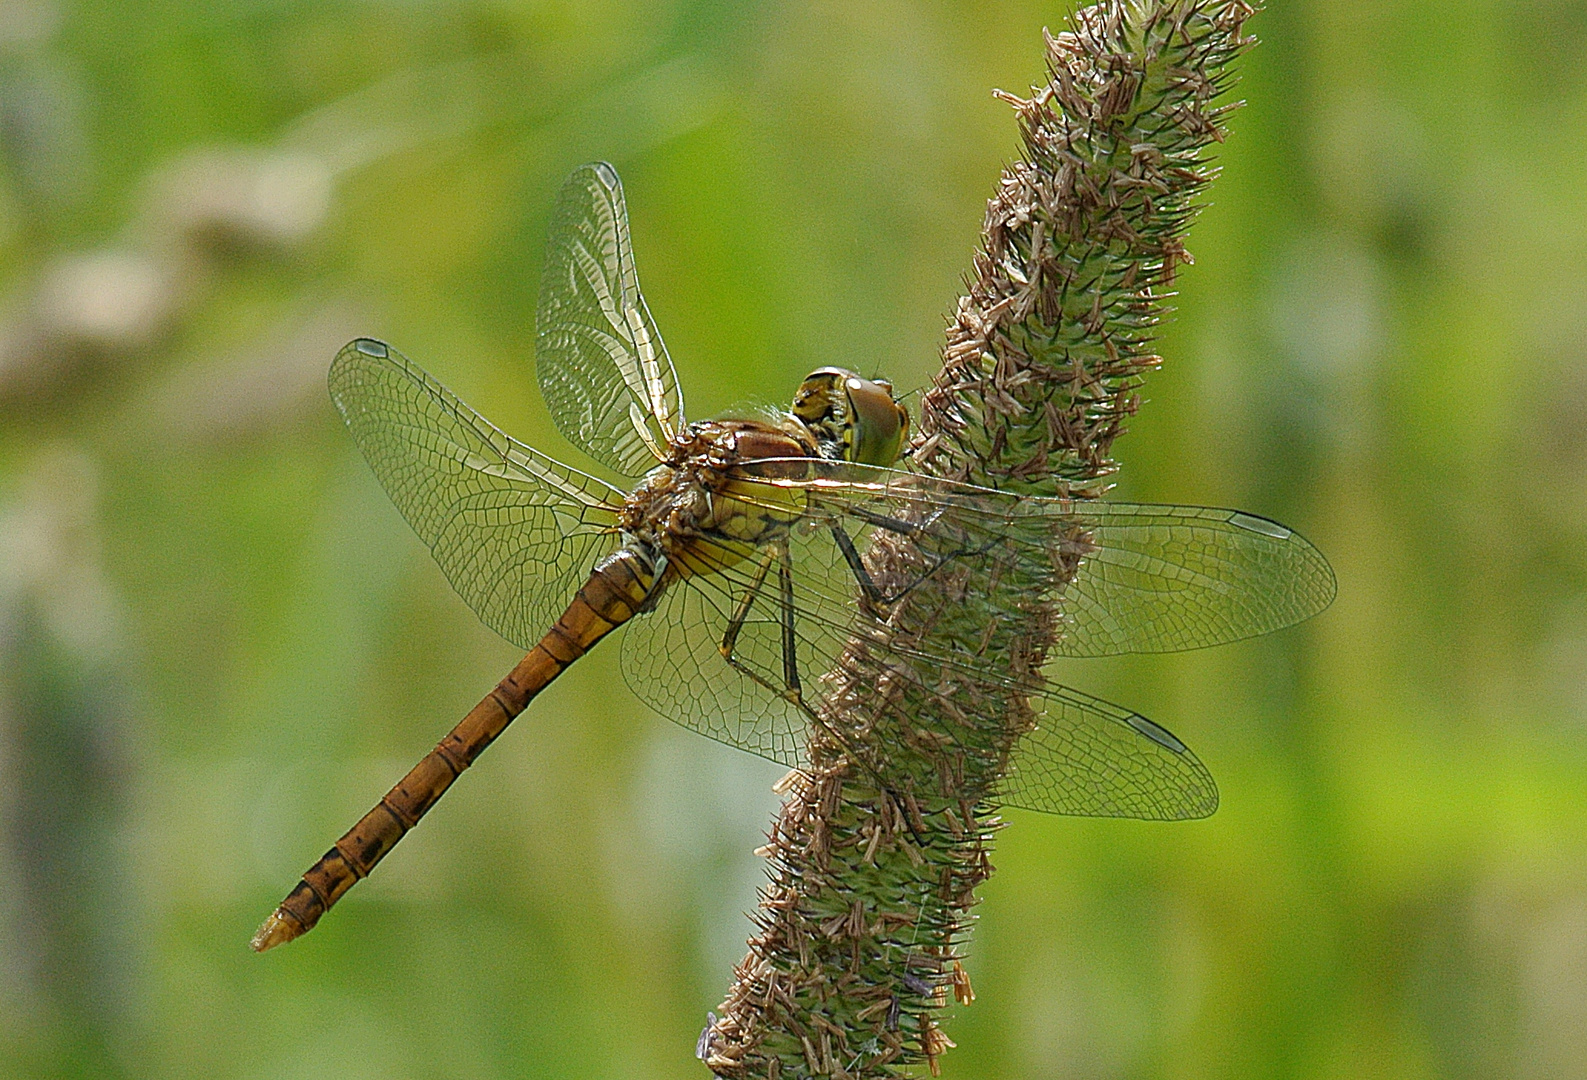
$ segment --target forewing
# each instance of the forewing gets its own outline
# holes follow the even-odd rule
[[[1209,817],[1218,807],[1218,793],[1213,777],[1192,751],[1167,730],[1136,713],[1050,682],[1045,692],[1032,696],[1029,702],[1037,714],[1037,727],[1019,740],[998,795],[1005,805],[1058,814],[1167,820]]]
[[[565,182],[553,211],[538,307],[536,361],[540,388],[558,428],[568,440],[622,475],[637,478],[653,467],[684,420],[683,398],[673,366],[641,294],[631,246],[622,186],[614,169],[604,162],[578,167]]]
[[[1181,651],[1238,641],[1293,625],[1325,609],[1335,596],[1335,579],[1325,557],[1297,533],[1268,519],[1226,509],[1024,497],[888,469],[810,459],[756,463],[767,503],[787,500],[790,487],[804,491],[814,511],[858,524],[888,522],[994,582],[1004,566],[1045,567],[1048,584],[1065,617],[1064,631],[1052,652],[1076,657]]]
[[[1201,507],[1092,502],[1073,504],[1076,517],[1089,530],[1096,549],[1084,558],[1074,583],[1064,591],[1065,632],[1054,651],[1074,657],[1181,651],[1246,639],[1294,625],[1324,610],[1336,593],[1334,574],[1323,555],[1299,534],[1273,521],[1237,511]]]
[[[330,366],[330,395],[371,467],[400,512],[426,544],[455,590],[490,628],[525,649],[538,641],[578,588],[596,561],[616,546],[615,515],[623,493],[506,436],[395,350],[372,339],[358,339],[343,348]]]

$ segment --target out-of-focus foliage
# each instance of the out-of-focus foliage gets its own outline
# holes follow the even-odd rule
[[[1040,31],[1065,9],[1037,3],[92,3],[0,2],[0,1077],[701,1077],[692,1043],[742,947],[776,770],[651,718],[620,686],[613,650],[600,649],[549,691],[391,859],[307,939],[258,958],[247,936],[305,867],[516,659],[461,606],[376,486],[324,397],[323,373],[336,347],[359,332],[388,337],[515,435],[564,453],[532,388],[530,333],[545,217],[559,179],[577,162],[604,156],[624,173],[645,289],[697,413],[785,396],[808,369],[835,361],[918,384],[929,370],[1014,123],[988,89],[1022,90],[1039,76]],[[1341,599],[1321,620],[1274,638],[1203,654],[1065,666],[1064,679],[1142,709],[1190,741],[1222,781],[1224,808],[1208,822],[1173,826],[1010,816],[971,959],[979,1002],[957,1012],[944,1074],[963,1077],[1561,1077],[1587,1074],[1587,73],[1587,7],[1573,0],[1432,4],[1286,0],[1259,18],[1231,137],[1145,409],[1117,449],[1131,497],[1237,505],[1300,527],[1333,558]]]

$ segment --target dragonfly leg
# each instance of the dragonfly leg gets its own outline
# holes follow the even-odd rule
[[[857,764],[871,779],[880,793],[893,804],[898,813],[898,817],[919,843],[925,842],[906,809],[906,804],[895,789],[885,781],[881,774],[854,746],[852,742],[815,711],[804,699],[798,687],[780,690],[771,681],[738,660],[736,656],[724,650],[724,658],[731,667],[740,674],[799,708],[811,724],[823,730],[841,746],[850,762]]]
[[[771,549],[759,564],[753,579],[734,611],[719,648],[724,660],[738,673],[794,705],[804,713],[810,723],[826,732],[843,748],[849,759],[868,773],[881,793],[892,802],[902,820],[918,842],[924,842],[898,793],[884,780],[880,773],[854,746],[849,739],[836,729],[804,700],[798,668],[791,550],[786,539]],[[759,595],[774,559],[778,563],[779,597],[784,687],[778,688],[770,680],[740,661],[736,654],[736,643],[754,600]]]
[[[928,568],[895,593],[883,593],[875,583],[850,537],[840,524],[833,523],[830,527],[835,542],[854,575],[865,600],[873,606],[890,606],[898,602],[952,560],[966,556],[985,554],[997,541],[995,537],[980,548],[962,548],[934,556]],[[940,511],[933,514],[925,524],[915,525],[861,510],[849,511],[876,528],[911,536],[927,531],[940,515]]]
[[[752,605],[764,582],[776,553],[769,551],[758,566],[752,583],[747,587],[744,595],[737,605],[725,631],[719,649],[723,657],[737,670],[744,671],[735,661],[735,653],[737,641]]]
[[[798,670],[794,616],[793,574],[790,548],[785,537],[777,549],[779,582],[781,597],[781,622],[785,693],[792,701],[802,704],[802,692]]]
[[[904,535],[913,535],[930,530],[945,513],[942,509],[934,510],[923,523],[914,523],[874,512],[858,506],[847,508],[847,513],[879,528]]]
[[[719,647],[720,654],[734,669],[772,692],[798,706],[814,720],[818,720],[804,703],[798,670],[795,633],[791,555],[785,540],[768,549],[756,568],[755,574],[729,620]],[[770,681],[741,663],[736,656],[737,642],[754,601],[760,594],[774,561],[778,564],[780,622],[783,669],[783,687],[776,687]]]
[[[799,708],[811,722],[831,732],[853,756],[853,750],[804,700],[798,669],[792,565],[789,547],[785,537],[782,542],[770,547],[757,566],[753,577],[730,618],[719,647],[722,657],[738,673]],[[769,679],[745,664],[737,657],[736,645],[754,601],[761,593],[774,561],[778,564],[780,623],[783,667],[783,686],[777,686]]]
[[[830,527],[834,540],[856,579],[864,599],[872,605],[887,603],[868,571],[851,538],[841,525],[833,523]]]

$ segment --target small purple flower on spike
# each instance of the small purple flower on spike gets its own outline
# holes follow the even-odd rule
[[[696,1048],[696,1058],[703,1061],[707,1059],[711,1051],[714,1032],[714,1027],[718,1021],[714,1012],[707,1012],[708,1022],[698,1038]]]

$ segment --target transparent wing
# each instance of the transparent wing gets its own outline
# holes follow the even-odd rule
[[[1216,786],[1200,761],[1172,735],[1139,715],[1041,679],[1015,680],[976,654],[937,652],[902,642],[859,604],[855,574],[829,529],[796,527],[791,538],[792,584],[785,597],[776,576],[776,552],[761,549],[735,562],[727,546],[701,542],[704,557],[729,565],[719,572],[674,583],[655,612],[634,618],[624,630],[624,673],[636,694],[663,715],[707,736],[787,765],[797,765],[809,722],[805,713],[785,697],[791,665],[807,701],[816,702],[827,689],[822,676],[838,667],[851,640],[859,639],[890,679],[913,679],[917,693],[953,696],[943,712],[961,708],[967,683],[987,699],[982,714],[999,713],[1018,697],[1029,701],[1038,725],[1018,746],[1001,796],[1008,805],[1064,814],[1170,819],[1210,815],[1217,803]],[[720,649],[733,622],[738,622],[731,664]],[[793,657],[784,648],[791,637]]]
[[[538,308],[536,362],[541,391],[563,436],[621,475],[638,478],[655,465],[684,420],[683,398],[672,364],[639,289],[621,184],[611,165],[598,163],[578,167],[565,182],[553,211]]]
[[[1218,792],[1211,774],[1190,749],[1168,731],[1140,714],[1049,682],[1047,692],[1032,700],[1038,726],[1019,740],[999,794],[1005,805],[1057,814],[1166,820],[1196,819],[1211,815],[1218,807]]]
[[[791,488],[803,492],[813,512],[867,527],[878,521],[912,533],[951,558],[969,558],[988,576],[1018,562],[1048,565],[1054,590],[1061,590],[1065,629],[1053,652],[1076,657],[1181,651],[1239,641],[1293,625],[1326,609],[1336,593],[1334,574],[1323,555],[1300,535],[1273,521],[1227,509],[1023,497],[893,470],[813,459],[758,462],[750,470],[762,476],[764,498],[745,494],[748,501],[786,504]]]
[[[1074,516],[1089,532],[1095,549],[1084,558],[1072,588],[1064,593],[1068,626],[1056,649],[1062,655],[1078,657],[1182,651],[1243,640],[1294,625],[1324,610],[1337,594],[1334,574],[1324,556],[1304,538],[1277,522],[1239,511],[1189,506],[1088,502],[1075,504]]]
[[[795,705],[730,666],[719,650],[734,606],[729,578],[703,578],[669,587],[654,611],[635,617],[623,629],[622,666],[626,682],[635,695],[661,715],[710,738],[791,767],[799,765],[806,736],[806,715]],[[747,647],[763,646],[768,634],[759,618],[749,626]],[[732,584],[747,585],[741,575],[733,575]],[[773,658],[760,655],[762,666]]]
[[[328,374],[331,397],[371,467],[398,509],[431,551],[451,585],[487,626],[526,650],[541,638],[600,557],[616,547],[615,514],[623,493],[601,481],[570,468],[505,435],[395,350],[372,339],[358,339],[341,349]]]

